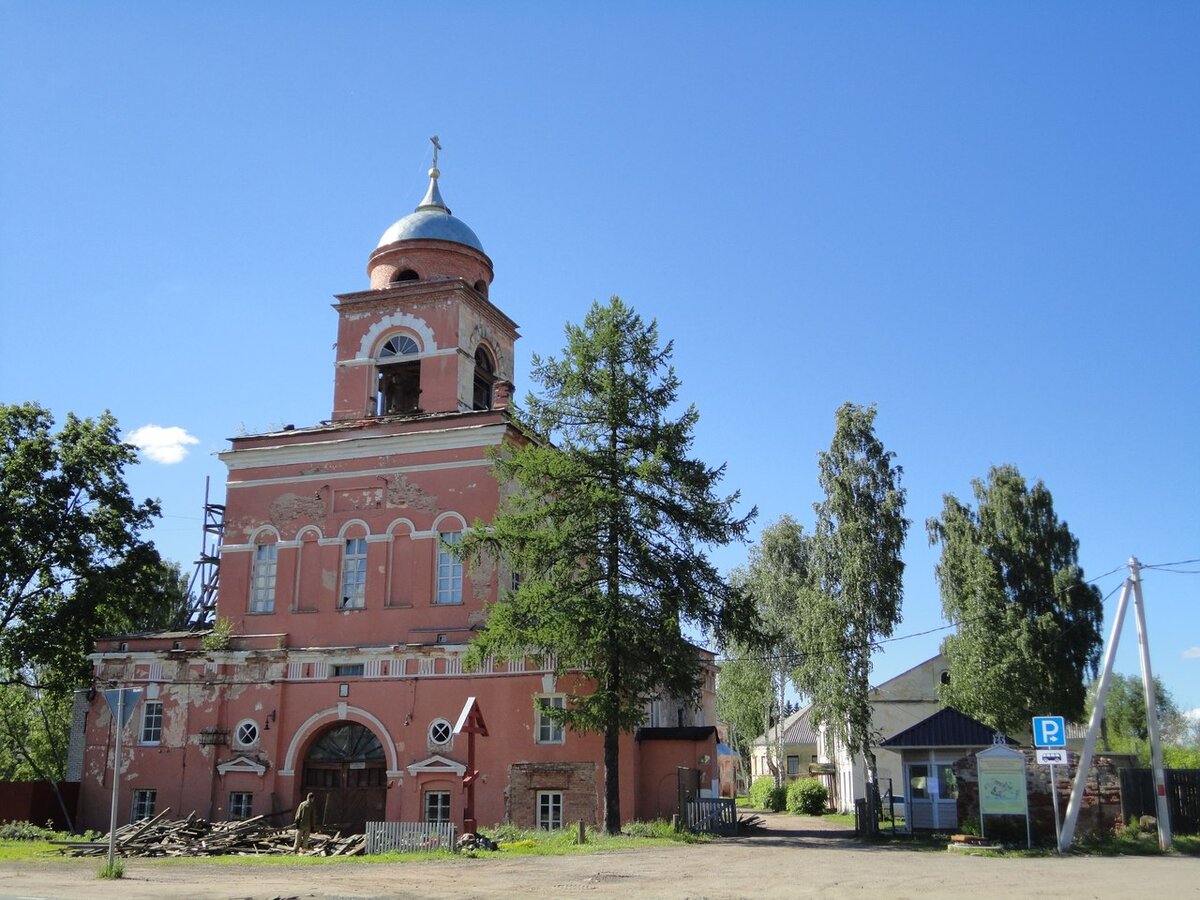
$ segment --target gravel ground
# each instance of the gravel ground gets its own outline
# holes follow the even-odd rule
[[[841,827],[820,821],[766,813],[767,830],[760,834],[699,845],[682,845],[581,856],[463,859],[418,863],[262,867],[128,859],[124,880],[106,881],[96,879],[97,859],[0,864],[0,898],[53,898],[57,900],[184,898],[199,900],[334,900],[338,898],[586,898],[730,898],[873,897],[881,900],[1010,897],[1033,898],[1200,898],[1200,859],[1175,857],[1084,857],[1008,859],[965,856],[958,853],[860,845]]]

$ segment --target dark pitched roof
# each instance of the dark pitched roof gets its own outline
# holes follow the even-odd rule
[[[985,747],[993,744],[996,731],[973,718],[951,707],[946,707],[883,742],[878,746],[891,749],[902,748],[953,747]],[[1002,734],[1005,744],[1016,745],[1016,741]]]

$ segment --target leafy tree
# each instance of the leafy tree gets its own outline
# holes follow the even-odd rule
[[[140,536],[160,512],[156,500],[133,501],[124,479],[124,467],[136,462],[135,449],[119,440],[116,420],[107,412],[96,419],[80,419],[70,413],[58,434],[49,411],[35,404],[0,405],[0,669],[12,680],[27,681],[31,672],[38,672],[41,686],[63,693],[87,676],[87,655],[99,635],[126,629],[162,600],[153,583],[161,574],[161,560],[154,546]]]
[[[130,630],[134,632],[184,628],[187,624],[192,596],[190,590],[191,576],[184,571],[180,563],[163,559],[158,566],[148,567],[144,574],[142,589],[147,596],[147,602],[139,604],[132,614]]]
[[[812,698],[815,717],[854,754],[863,755],[869,785],[877,783],[870,697],[871,655],[879,640],[890,636],[901,619],[903,561],[900,555],[910,521],[904,517],[905,491],[899,486],[902,470],[874,433],[875,408],[846,403],[837,410],[835,432],[829,451],[819,454],[819,481],[826,499],[814,505],[816,524],[809,542],[809,577],[796,585],[803,599],[796,607],[794,638],[799,655],[794,677],[798,690]],[[868,790],[869,801],[876,793]]]
[[[39,682],[36,673],[27,673],[21,678],[8,678],[0,686],[0,781],[47,781],[51,786],[69,827],[72,818],[57,784],[65,779],[71,723],[72,693],[31,686],[23,681]]]
[[[1028,731],[1032,715],[1056,714],[1077,720],[1083,716],[1087,675],[1095,675],[1101,647],[1102,602],[1099,590],[1086,582],[1078,561],[1078,541],[1054,512],[1051,493],[1040,480],[1030,489],[1014,465],[991,468],[986,482],[972,481],[976,509],[946,494],[941,517],[927,520],[930,543],[942,545],[941,559],[936,569],[945,617],[957,623],[957,632],[944,640],[943,652],[949,660],[950,682],[942,687],[943,701],[1003,732]]]
[[[750,760],[752,740],[759,734],[767,734],[771,724],[777,717],[776,693],[772,684],[772,670],[766,658],[758,650],[731,644],[729,658],[721,661],[716,696],[718,720],[728,725],[730,743],[738,752],[745,763]]]
[[[1101,750],[1135,753],[1144,764],[1150,765],[1149,726],[1141,675],[1125,675],[1114,672],[1107,692],[1103,718],[1101,722]],[[1181,743],[1186,739],[1187,725],[1173,698],[1159,678],[1154,676],[1155,701],[1163,744]],[[1088,686],[1086,704],[1086,719],[1090,719],[1099,682],[1098,678]]]
[[[657,695],[696,696],[702,677],[697,648],[684,636],[684,624],[732,639],[750,639],[756,625],[753,604],[722,579],[701,548],[742,539],[750,517],[733,513],[737,497],[716,494],[724,467],[712,468],[689,455],[698,414],[693,406],[676,413],[679,382],[670,364],[672,345],[660,346],[656,323],[647,324],[616,296],[606,305],[594,304],[582,326],[568,325],[562,358],[533,359],[533,378],[543,392],[527,398],[527,426],[548,439],[531,441],[496,457],[495,471],[502,484],[512,485],[490,527],[474,528],[461,545],[463,555],[476,562],[499,559],[521,575],[517,588],[495,604],[472,650],[475,661],[489,654],[514,657],[533,650],[554,656],[559,674],[577,670],[589,677],[591,693],[574,696],[561,714],[550,711],[571,727],[603,733],[605,773],[605,828],[610,834],[619,831],[619,735],[642,724],[646,703]]]
[[[739,576],[743,586],[753,599],[762,622],[762,639],[766,646],[760,678],[765,679],[759,689],[770,694],[771,702],[764,713],[762,733],[774,738],[774,744],[766,756],[768,764],[778,783],[782,783],[784,771],[782,728],[771,731],[771,727],[796,710],[785,700],[787,685],[791,681],[799,650],[795,636],[799,609],[808,602],[811,590],[810,538],[804,534],[802,526],[790,516],[783,516],[780,520],[764,529],[758,544],[751,549],[749,565]]]

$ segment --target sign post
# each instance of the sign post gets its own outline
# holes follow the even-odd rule
[[[1050,772],[1050,783],[1056,833],[1056,848],[1061,856],[1061,830],[1058,793],[1055,768],[1056,763],[1066,763],[1066,735],[1064,718],[1060,716],[1043,716],[1032,718],[1034,740],[1038,763],[1048,765]]]
[[[989,814],[996,815],[1022,815],[1026,818],[1027,846],[1032,846],[1030,821],[1029,822],[1024,753],[997,742],[991,747],[977,753],[981,837],[986,837],[985,816]],[[998,741],[1003,739],[997,735]]]
[[[118,789],[121,765],[121,754],[122,734],[142,694],[142,689],[112,689],[104,691],[105,697],[113,716],[116,734],[114,752],[114,773],[112,785],[109,841],[107,865],[110,872],[114,864],[115,850],[115,836],[119,793]]]

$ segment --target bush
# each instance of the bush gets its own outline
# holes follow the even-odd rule
[[[804,778],[791,783],[787,789],[786,805],[789,812],[793,814],[801,814],[814,816],[823,814],[826,808],[828,793],[824,785],[818,780],[814,778]]]
[[[786,804],[786,788],[780,785],[776,785],[773,776],[761,776],[752,783],[749,792],[749,799],[752,806],[758,808],[776,812],[782,811]]]
[[[52,839],[57,835],[52,828],[43,828],[26,821],[10,821],[0,825],[0,839],[9,840],[28,841],[47,840]]]

